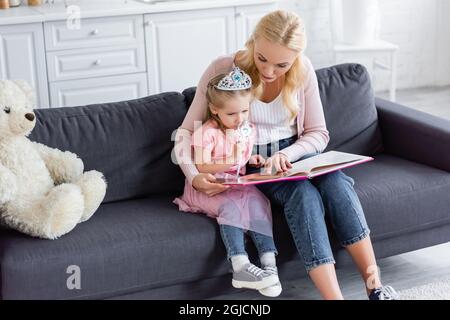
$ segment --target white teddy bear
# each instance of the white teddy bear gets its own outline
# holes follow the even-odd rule
[[[98,208],[104,198],[106,191],[106,184],[102,174],[96,171],[83,172],[84,168],[83,162],[74,153],[61,151],[29,140],[26,136],[32,131],[36,123],[36,119],[32,109],[33,101],[33,95],[31,87],[23,81],[0,80],[0,214],[2,222],[15,229],[33,236],[49,239],[55,239],[69,232],[80,222],[88,220]]]

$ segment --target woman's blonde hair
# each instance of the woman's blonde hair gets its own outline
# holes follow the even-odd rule
[[[227,74],[223,73],[215,76],[209,81],[207,86],[206,97],[208,104],[207,112],[207,116],[206,120],[212,119],[216,121],[219,125],[220,129],[224,131],[226,129],[219,117],[211,112],[211,107],[221,108],[225,103],[228,99],[238,96],[246,96],[252,94],[252,89],[232,90],[221,90],[216,87],[219,83]]]
[[[298,111],[298,105],[296,99],[296,92],[303,83],[305,76],[300,54],[306,47],[306,36],[303,21],[295,13],[281,10],[278,10],[263,16],[256,26],[251,36],[245,45],[247,50],[240,52],[236,57],[236,62],[240,68],[250,75],[253,83],[253,91],[256,98],[261,97],[263,90],[263,84],[259,77],[259,73],[254,61],[254,46],[255,40],[262,37],[274,43],[282,45],[299,53],[292,65],[285,75],[285,82],[282,91],[282,97],[284,104],[290,112],[292,121],[296,118]]]

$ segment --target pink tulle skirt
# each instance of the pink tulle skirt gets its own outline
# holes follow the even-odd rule
[[[212,218],[216,218],[218,223],[256,232],[272,237],[272,220],[270,204],[269,200],[254,186],[234,186],[221,193],[211,197],[202,192],[196,191],[186,180],[183,195],[172,202],[178,205],[180,210],[186,212],[203,213]]]

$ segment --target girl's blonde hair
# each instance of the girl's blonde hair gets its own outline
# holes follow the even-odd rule
[[[295,13],[281,10],[278,10],[263,16],[256,26],[251,36],[245,45],[247,50],[243,51],[237,55],[236,60],[238,66],[246,72],[251,77],[253,84],[253,91],[256,98],[261,97],[264,83],[260,80],[259,73],[254,61],[254,46],[255,40],[262,37],[274,43],[282,45],[299,53],[294,62],[285,76],[285,82],[282,91],[282,98],[284,103],[291,115],[290,121],[294,121],[298,113],[298,105],[296,99],[296,92],[303,83],[305,76],[300,53],[306,48],[306,36],[303,21]]]
[[[221,108],[225,103],[228,99],[238,96],[246,96],[252,94],[252,89],[232,90],[221,90],[216,87],[219,83],[227,74],[223,73],[215,76],[209,81],[207,86],[206,97],[208,104],[207,112],[207,116],[206,120],[212,119],[216,121],[219,125],[220,129],[224,131],[227,130],[219,118],[219,117],[211,112],[211,107]]]

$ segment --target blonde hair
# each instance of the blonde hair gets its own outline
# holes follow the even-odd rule
[[[274,43],[282,45],[299,53],[285,76],[285,82],[282,91],[282,97],[284,104],[291,114],[291,122],[295,119],[298,113],[298,106],[295,93],[303,83],[305,76],[300,54],[306,47],[306,36],[303,21],[295,13],[281,10],[278,10],[263,16],[256,26],[251,36],[245,45],[247,50],[240,52],[236,57],[236,61],[240,68],[244,70],[251,77],[253,84],[253,92],[256,98],[261,97],[264,83],[260,80],[259,73],[254,61],[254,46],[255,40],[262,37]]]
[[[209,81],[207,86],[206,97],[208,104],[206,121],[212,119],[216,121],[219,125],[219,126],[224,132],[226,129],[219,117],[211,112],[211,107],[221,108],[225,103],[228,99],[238,96],[245,96],[253,94],[251,88],[247,89],[239,90],[221,90],[216,87],[222,78],[228,75],[224,73],[215,76]]]

